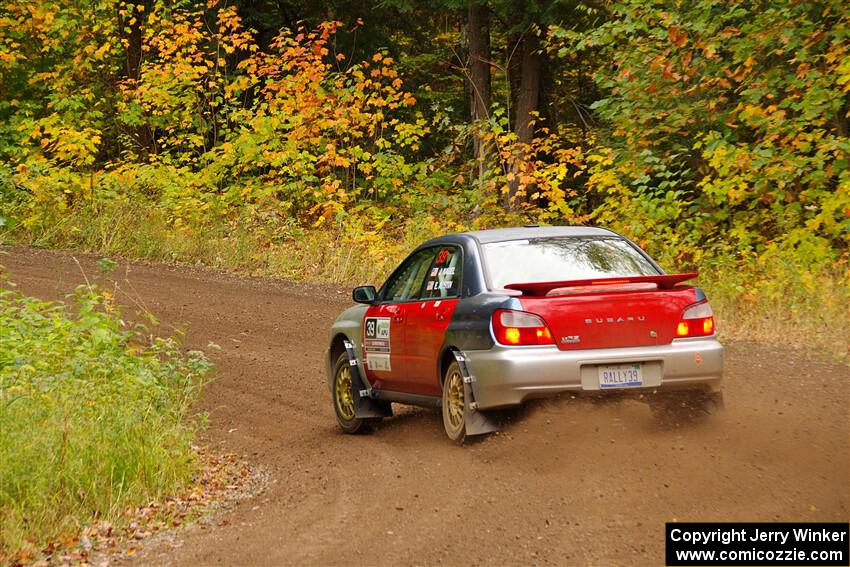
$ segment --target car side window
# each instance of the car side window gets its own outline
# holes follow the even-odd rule
[[[417,299],[430,267],[434,261],[437,254],[437,248],[427,248],[416,253],[404,264],[401,270],[394,274],[387,284],[383,300],[390,302],[402,302]]]
[[[437,249],[437,253],[429,269],[425,287],[421,299],[439,299],[456,297],[459,295],[462,267],[460,250],[453,246],[445,246]]]

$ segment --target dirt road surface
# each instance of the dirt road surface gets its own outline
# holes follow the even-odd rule
[[[198,526],[144,550],[136,563],[181,565],[662,565],[665,521],[847,521],[850,514],[850,370],[817,355],[747,344],[727,344],[726,413],[690,427],[665,427],[654,421],[647,406],[633,400],[609,403],[564,399],[530,404],[500,433],[463,448],[452,445],[443,434],[438,412],[404,408],[369,436],[345,436],[337,430],[321,361],[330,323],[349,302],[347,289],[223,275],[210,271],[122,262],[111,276],[119,284],[123,303],[144,305],[168,325],[187,329],[189,346],[203,349],[212,341],[222,349],[209,351],[221,377],[207,389],[201,408],[210,414],[210,427],[203,439],[212,447],[235,452],[267,469],[271,479],[265,491],[225,512],[203,529]],[[68,254],[8,248],[1,260],[22,292],[45,298],[61,298],[82,281],[81,270]],[[76,256],[90,278],[97,274],[96,257]]]

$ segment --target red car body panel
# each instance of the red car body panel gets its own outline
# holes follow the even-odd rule
[[[445,333],[459,299],[445,299],[443,300],[430,300],[413,303],[407,313],[404,344],[405,355],[403,364],[406,369],[406,383],[405,391],[415,394],[439,396],[441,392],[439,369],[436,363],[445,338]]]
[[[436,359],[443,344],[446,331],[458,299],[430,300],[370,306],[365,315],[363,329],[364,349],[366,353],[366,376],[374,387],[422,395],[440,395],[441,389]],[[369,319],[380,321],[381,326],[389,324],[389,336],[385,338],[376,336],[378,329],[373,333],[370,327]],[[374,362],[380,360],[388,354],[390,362],[389,371]]]
[[[366,375],[373,387],[401,391],[403,387],[405,374],[403,342],[407,316],[410,304],[405,303],[372,305],[367,310],[362,327]],[[386,336],[380,333],[379,326],[386,327]],[[385,362],[387,366],[378,366],[378,361]]]
[[[671,343],[675,336],[676,326],[681,319],[684,309],[698,300],[694,287],[683,286],[674,288],[631,292],[598,293],[583,295],[557,296],[546,297],[524,296],[518,298],[525,311],[538,315],[546,322],[559,349],[568,350],[647,346]],[[569,342],[569,337],[580,337],[580,342]]]

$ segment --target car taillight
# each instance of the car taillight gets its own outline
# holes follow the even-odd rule
[[[554,344],[554,340],[546,324],[539,316],[529,313],[510,310],[496,310],[493,315],[492,321],[495,338],[500,344],[512,346],[549,345]]]
[[[712,308],[706,301],[688,306],[683,312],[682,319],[677,325],[675,335],[679,337],[708,336],[714,334],[715,327]]]

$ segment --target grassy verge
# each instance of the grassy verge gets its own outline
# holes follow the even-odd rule
[[[717,314],[722,336],[734,339],[768,343],[790,350],[818,350],[850,363],[850,272],[840,266],[827,267],[815,272],[799,270],[790,263],[779,262],[771,265],[730,263],[730,265],[706,269],[698,281],[708,295]]]
[[[308,231],[285,223],[272,231],[245,220],[199,227],[174,227],[155,208],[126,202],[114,202],[95,211],[81,209],[45,226],[6,231],[6,239],[42,247],[71,249],[138,259],[203,265],[225,270],[291,279],[349,284],[379,283],[419,242],[447,231],[444,223],[428,215],[369,227],[355,220]],[[716,257],[699,264],[702,275],[696,283],[707,291],[718,317],[720,331],[723,337],[822,350],[847,360],[850,347],[850,318],[846,309],[850,302],[850,271],[845,264],[817,268],[801,265],[798,258],[775,255],[769,260]],[[667,270],[689,269],[665,264]]]
[[[191,446],[201,418],[189,412],[211,367],[200,352],[183,353],[174,339],[145,339],[145,329],[126,325],[108,295],[86,286],[79,288],[71,305],[36,300],[7,289],[0,289],[0,492],[0,563],[10,560],[16,551],[31,558],[49,542],[66,540],[93,520],[118,520],[124,510],[176,492],[190,480],[197,467]]]
[[[384,277],[413,248],[423,240],[440,234],[442,226],[429,217],[410,220],[399,228],[391,229],[378,225],[367,226],[354,222],[318,229],[306,230],[293,224],[277,223],[274,230],[257,224],[255,220],[243,219],[200,226],[174,226],[156,208],[139,203],[114,202],[93,210],[84,208],[72,211],[52,222],[25,228],[19,224],[15,229],[0,230],[0,243],[19,243],[45,248],[75,250],[149,261],[202,265],[218,269],[298,280],[338,283],[374,282]]]

